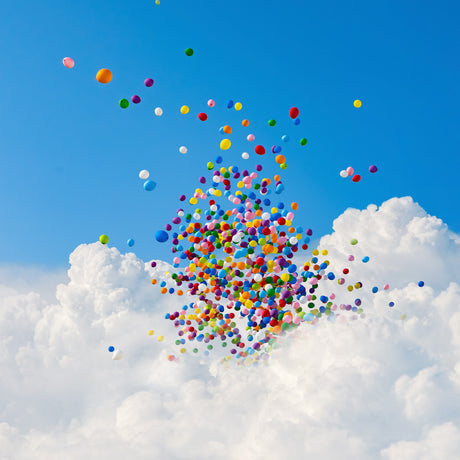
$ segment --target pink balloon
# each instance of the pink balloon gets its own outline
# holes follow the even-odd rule
[[[346,170],[348,174],[348,176],[352,176],[354,172],[354,170],[350,165]]]
[[[69,57],[65,57],[62,62],[63,62],[63,64],[66,68],[70,68],[69,69],[74,67],[75,63],[73,59]]]
[[[247,136],[247,140],[250,141],[254,141],[255,139],[255,138],[254,134],[250,134]]]
[[[209,100],[208,101],[208,106],[210,107],[214,107],[215,105],[215,101],[211,99]]]

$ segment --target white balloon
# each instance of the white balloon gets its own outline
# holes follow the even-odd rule
[[[245,152],[242,153],[242,158],[246,160],[249,158],[249,153]]]
[[[255,273],[254,279],[257,283],[258,282],[262,280],[262,275],[258,273],[256,275]]]
[[[139,173],[139,178],[143,180],[147,179],[149,176],[149,171],[145,170],[141,170]]]
[[[112,360],[121,360],[123,357],[123,352],[121,350],[117,349],[113,352]]]
[[[157,107],[156,109],[155,107],[155,115],[160,116],[162,116],[163,112],[163,111],[161,107]]]
[[[264,339],[265,337],[265,332],[261,330],[257,332],[254,337],[256,341],[260,341]]]
[[[179,150],[181,154],[185,154],[189,151],[188,150],[185,146],[181,146]]]
[[[348,172],[346,170],[342,170],[341,172],[340,170],[340,175],[343,179],[344,178],[348,177]]]
[[[289,240],[290,244],[293,245],[297,244],[298,242],[297,238],[295,237],[291,237]]]

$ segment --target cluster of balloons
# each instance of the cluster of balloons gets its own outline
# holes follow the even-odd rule
[[[339,175],[343,178],[352,177],[352,181],[354,182],[358,182],[361,180],[361,176],[358,174],[354,174],[355,172],[353,167],[350,166],[345,169],[340,171]],[[376,173],[378,170],[377,166],[373,165],[369,166],[369,172],[372,173]]]

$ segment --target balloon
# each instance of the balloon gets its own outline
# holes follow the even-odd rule
[[[160,230],[155,233],[155,239],[159,242],[163,243],[167,241],[169,238],[169,236],[167,232],[163,230]]]
[[[249,153],[245,152],[242,153],[242,158],[246,160],[249,158]]]
[[[124,98],[119,100],[119,106],[124,109],[128,108],[129,105],[129,101],[126,99]]]
[[[153,191],[155,189],[156,185],[155,181],[149,180],[144,183],[144,189],[147,191]]]
[[[99,241],[103,244],[107,244],[109,240],[109,237],[107,235],[103,234],[101,236],[100,234]]]
[[[361,180],[361,176],[356,174],[356,175],[353,176],[352,179],[353,182],[359,182]]]
[[[162,342],[164,340],[164,336],[160,335],[157,340],[160,342]]]
[[[342,170],[341,172],[340,170],[340,175],[343,179],[344,178],[348,177],[348,174],[346,170]]]
[[[209,99],[207,103],[209,107],[214,107],[215,105],[215,101],[211,99]]]
[[[236,102],[234,107],[236,111],[240,111],[242,108],[242,104],[240,102]]]
[[[207,119],[208,118],[206,113],[200,113],[199,112],[198,117],[201,121],[206,121]]]
[[[187,114],[189,111],[189,107],[185,105],[183,106],[182,106],[180,110],[181,114]]]
[[[288,142],[289,140],[289,136],[287,135],[283,135],[281,139],[282,139],[283,142]]]
[[[185,51],[185,54],[188,56],[192,56],[194,53],[193,49],[189,48],[188,47]]]
[[[272,119],[271,118],[268,122],[268,124],[270,127],[274,127],[276,124],[276,120]]]
[[[419,281],[418,284],[419,287],[423,287],[425,283],[423,282],[425,281]]]
[[[384,290],[388,290],[389,289],[389,285],[387,284],[386,283],[383,287]]]
[[[377,293],[378,291],[378,287],[373,287],[372,290],[373,293]]]
[[[137,104],[141,102],[141,98],[137,95],[133,95],[131,98],[131,101],[135,104]]]
[[[378,170],[377,166],[373,165],[372,164],[369,168],[369,172],[372,173],[374,173],[378,171]]]
[[[281,164],[286,162],[286,160],[284,156],[282,155],[277,155],[275,158],[276,163],[280,164],[281,166]]]
[[[112,346],[109,346],[108,349],[109,352],[112,352],[116,349]]]
[[[185,146],[181,146],[179,150],[181,154],[185,154],[189,151],[188,150]]]
[[[228,139],[223,139],[220,144],[221,151],[222,150],[228,150],[231,146],[231,141]]]
[[[362,262],[365,263],[366,263],[371,259],[367,256],[366,256],[362,258]]]
[[[293,119],[297,118],[299,114],[299,109],[295,107],[292,107],[289,112],[290,117]]]
[[[300,119],[298,118],[297,117],[294,121],[294,125],[299,125],[300,123]]]
[[[135,242],[134,239],[131,238],[127,240],[127,245],[130,247],[134,246]]]
[[[226,125],[223,128],[223,132],[227,134],[231,134],[232,132],[232,128],[230,126]]]
[[[104,84],[109,83],[112,79],[112,72],[108,69],[102,68],[104,69],[101,69],[97,72],[96,79],[99,83],[103,83]]]
[[[245,118],[242,122],[242,126],[246,127],[249,126],[249,121],[246,119]]]
[[[247,136],[247,140],[251,142],[255,140],[255,138],[254,134],[250,134]]]
[[[123,357],[123,353],[122,351],[117,349],[117,350],[114,351],[112,358],[114,360],[121,360]]]
[[[155,115],[159,117],[162,116],[163,112],[163,109],[161,107],[157,107],[156,109],[155,107]]]
[[[154,335],[154,331],[153,330],[149,330],[148,333],[149,336],[153,336]]]
[[[264,155],[265,153],[265,148],[261,145],[257,145],[255,148],[255,153],[259,155]]]
[[[230,109],[234,106],[234,104],[233,100],[229,100],[227,103],[227,108]]]
[[[362,106],[362,102],[359,100],[355,100],[354,103],[354,107],[356,108],[360,108]]]
[[[358,240],[354,238],[350,240],[350,244],[352,245],[356,245],[358,242]]]
[[[307,139],[305,138],[301,138],[300,141],[300,145],[305,146],[307,143]]]
[[[149,175],[149,171],[147,170],[141,170],[139,173],[139,178],[143,180],[144,180],[148,179]]]
[[[390,302],[389,305],[389,307],[393,307],[395,305],[394,302]]]
[[[347,167],[346,172],[347,170],[348,176],[352,176],[354,172],[354,169],[351,167]]]
[[[62,61],[64,66],[69,69],[74,67],[75,63],[73,59],[69,57],[64,57]]]
[[[144,81],[144,85],[147,87],[152,87],[154,83],[154,80],[151,78],[146,78]]]

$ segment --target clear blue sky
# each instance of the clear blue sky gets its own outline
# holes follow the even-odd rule
[[[54,267],[66,265],[69,253],[79,244],[96,241],[101,233],[110,235],[110,243],[127,252],[126,239],[135,238],[134,250],[142,259],[170,258],[169,246],[154,242],[154,232],[170,220],[179,206],[178,195],[194,190],[207,162],[220,153],[218,127],[228,123],[234,128],[232,149],[225,155],[225,163],[255,165],[254,154],[248,162],[241,160],[241,151],[255,147],[243,138],[254,131],[257,141],[268,146],[279,143],[282,133],[292,137],[285,150],[289,168],[281,174],[286,185],[284,201],[298,201],[301,206],[295,221],[315,230],[316,237],[331,231],[332,220],[350,206],[361,208],[397,196],[411,195],[430,213],[442,218],[454,231],[460,231],[459,202],[459,45],[458,22],[460,6],[454,1],[329,2],[240,0],[230,2],[163,0],[158,7],[153,0],[84,0],[76,1],[0,2],[2,22],[0,156],[0,263],[36,264]],[[363,174],[359,185],[339,178],[338,171],[350,165]],[[138,171],[146,168],[158,185],[154,192],[144,192]],[[94,78],[100,67],[110,68],[115,76],[109,85],[100,85]],[[117,100],[138,93],[143,99],[140,105],[121,110]],[[287,114],[292,104],[300,108],[301,125],[295,127]],[[263,161],[269,176],[280,171],[269,153]],[[227,99],[243,102],[242,112],[224,108]],[[60,62],[67,55],[75,59],[76,67],[69,71]],[[145,77],[153,77],[156,84],[149,90],[142,85]],[[192,108],[188,117],[178,114],[183,103]],[[380,172],[371,176],[366,170],[370,164],[377,164]],[[195,115],[204,110],[210,117],[204,124]],[[361,98],[364,107],[356,111],[352,100]],[[187,46],[196,50],[193,58],[183,55]],[[250,129],[241,128],[242,117],[251,120]],[[308,147],[299,147],[298,138],[308,137]],[[165,109],[160,119],[153,112],[156,105]],[[218,105],[210,110],[205,104],[212,97]],[[269,118],[278,120],[275,129],[266,125]],[[179,154],[181,144],[189,147],[188,155]]]

